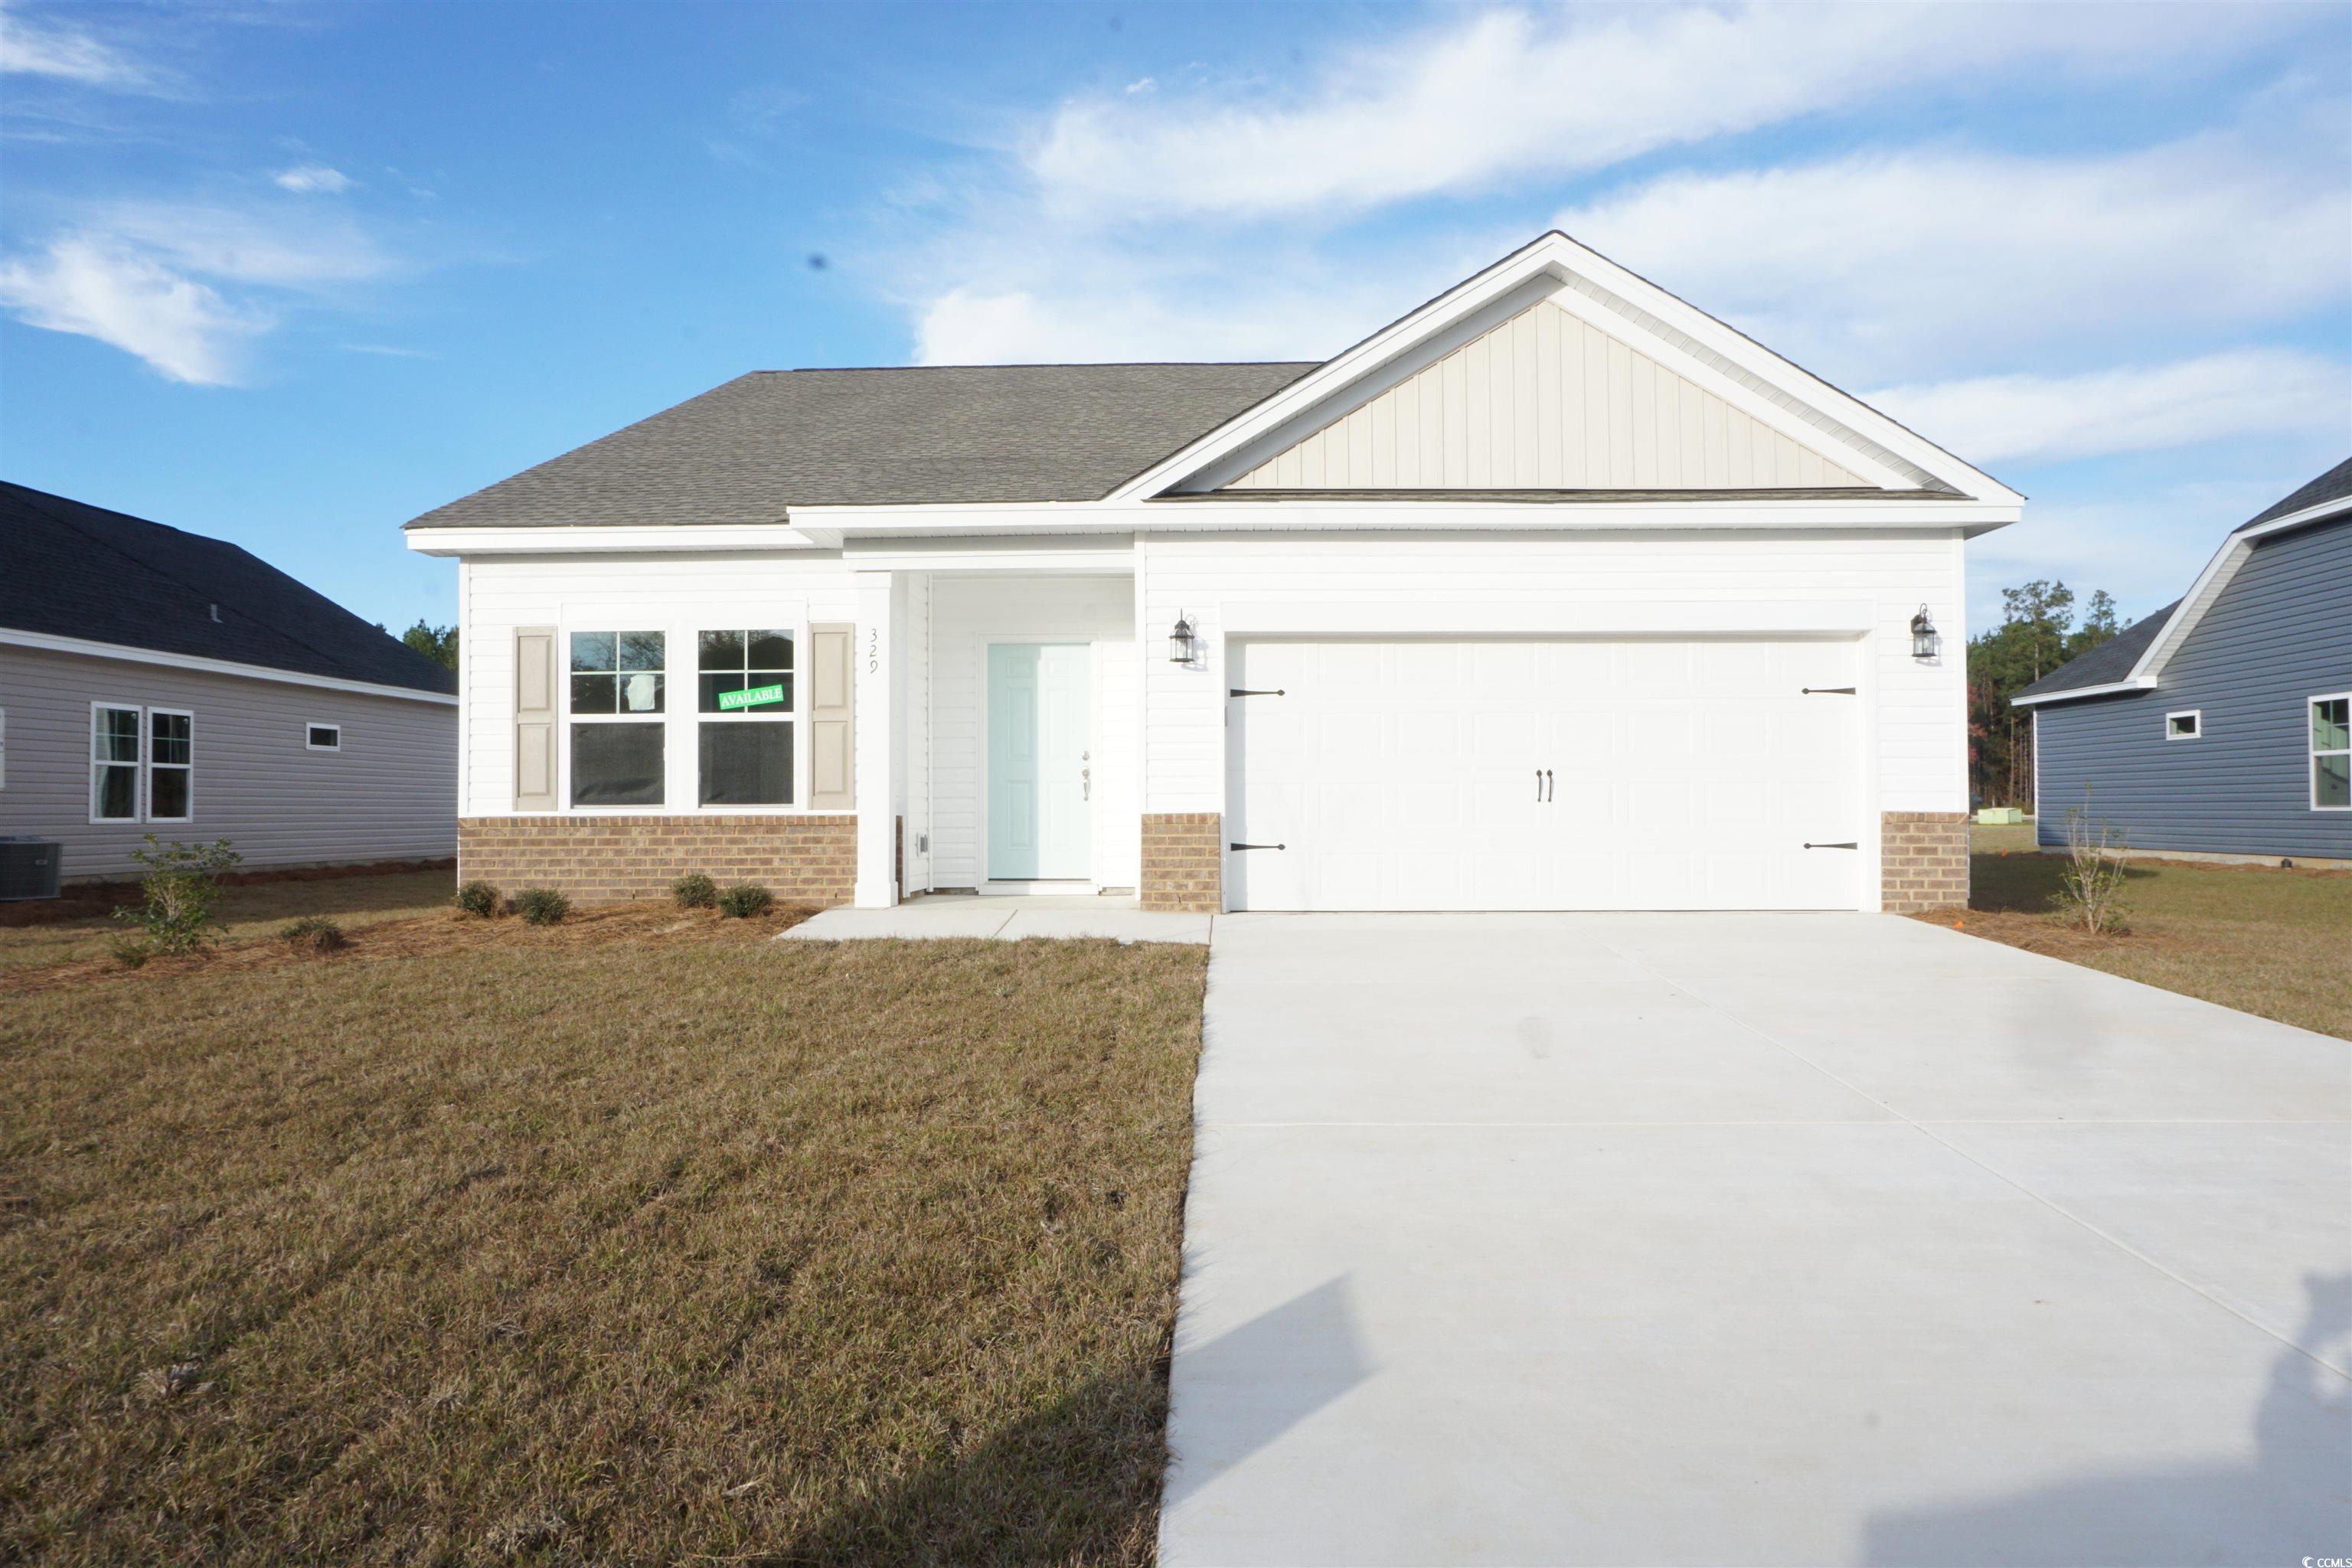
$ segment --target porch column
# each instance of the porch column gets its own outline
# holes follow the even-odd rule
[[[857,851],[854,901],[856,907],[889,907],[899,901],[896,866],[896,807],[900,754],[898,665],[900,652],[898,576],[890,572],[860,572],[854,574],[857,609],[854,670],[856,695],[855,783]]]

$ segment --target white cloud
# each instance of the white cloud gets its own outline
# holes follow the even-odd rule
[[[1794,357],[1822,356],[1821,370],[1879,376],[1902,374],[1923,358],[1983,365],[2014,363],[2019,354],[2093,346],[2111,354],[2158,339],[2285,320],[2352,291],[2345,260],[2352,199],[2337,170],[2277,157],[2223,136],[2091,159],[1909,150],[1775,169],[1672,174],[1558,216],[1563,229]]]
[[[1976,463],[2042,462],[2179,447],[2242,437],[2319,436],[2352,431],[2352,367],[2317,355],[2282,349],[2248,349],[2221,353],[2161,365],[2109,369],[2071,375],[2005,374],[1933,384],[1889,387],[1864,395],[1864,400]]]
[[[144,253],[97,236],[75,235],[53,242],[38,258],[0,260],[0,304],[30,325],[98,339],[135,355],[169,378],[196,384],[228,384],[237,379],[237,351],[243,340],[266,327],[266,321],[234,310],[213,288],[173,270]]]
[[[0,306],[29,325],[96,338],[131,353],[168,378],[198,384],[232,384],[242,378],[245,350],[278,319],[272,306],[297,293],[321,300],[350,285],[388,275],[396,263],[347,219],[250,211],[202,204],[124,203],[91,208],[36,253],[18,253],[0,261]]]
[[[354,183],[348,175],[330,166],[310,164],[293,167],[276,173],[272,182],[282,189],[299,194],[338,194],[351,189]]]
[[[1364,211],[1424,195],[1484,192],[1516,177],[1592,172],[1656,150],[1735,134],[2038,60],[2073,73],[2128,73],[2163,58],[2216,61],[2310,18],[2285,9],[2171,6],[2136,10],[2127,27],[2104,6],[1772,6],[1487,11],[1398,35],[1335,58],[1297,93],[1265,102],[1224,83],[1185,93],[1103,93],[1066,101],[1026,153],[1026,168],[1050,208],[1117,220],[1189,215],[1278,218]]]
[[[14,7],[0,11],[0,73],[41,76],[119,90],[137,90],[152,85],[149,72],[130,58],[87,33],[48,21],[34,21]]]

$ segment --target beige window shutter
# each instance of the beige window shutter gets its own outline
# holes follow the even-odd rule
[[[856,627],[848,623],[811,625],[810,676],[811,696],[809,715],[811,773],[810,805],[816,809],[854,811],[854,661]]]
[[[515,739],[513,805],[516,811],[551,811],[556,809],[556,629],[552,627],[521,627],[515,632]]]

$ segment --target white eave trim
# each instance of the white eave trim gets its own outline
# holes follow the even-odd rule
[[[1465,496],[1461,499],[1257,500],[1239,493],[1179,501],[1022,503],[980,505],[798,509],[795,519],[850,539],[912,535],[1394,531],[1470,532],[1491,531],[1812,530],[1824,529],[1982,532],[2018,521],[2020,506],[1966,500],[1677,499],[1669,500],[1536,501]]]
[[[1349,384],[1374,373],[1414,345],[1547,272],[1559,278],[1580,277],[1647,312],[1727,360],[1969,495],[2015,508],[2024,497],[1859,401],[1798,367],[1713,317],[1562,235],[1552,231],[1360,342],[1118,487],[1107,500],[1115,503],[1159,494],[1309,410]],[[1628,321],[1610,329],[1620,336],[1634,329]]]
[[[2048,693],[2038,696],[2018,696],[2010,700],[2012,707],[2030,708],[2047,703],[2147,690],[2157,688],[2158,682],[2154,678],[2128,679]]]
[[[414,528],[404,531],[405,548],[420,553],[444,557],[515,553],[623,552],[677,550],[720,551],[808,551],[837,548],[840,537],[824,530],[782,524],[562,524]]]
[[[0,646],[11,646],[276,682],[298,686],[452,706],[458,703],[457,695],[420,690],[415,689],[320,676],[207,658],[0,627]]]

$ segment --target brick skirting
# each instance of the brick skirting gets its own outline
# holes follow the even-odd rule
[[[1927,909],[1967,905],[1969,897],[1969,819],[1966,813],[1886,812],[1882,814],[1882,908],[1887,913],[1906,913]]]
[[[1143,910],[1157,912],[1216,913],[1222,910],[1222,868],[1221,816],[1215,813],[1145,814],[1141,820],[1141,875],[1139,900]]]
[[[601,816],[459,818],[458,874],[460,880],[486,879],[509,895],[526,887],[551,887],[585,903],[667,896],[675,879],[688,872],[704,872],[722,887],[748,882],[770,889],[781,902],[827,907],[851,903],[856,876],[856,837],[855,816]]]

